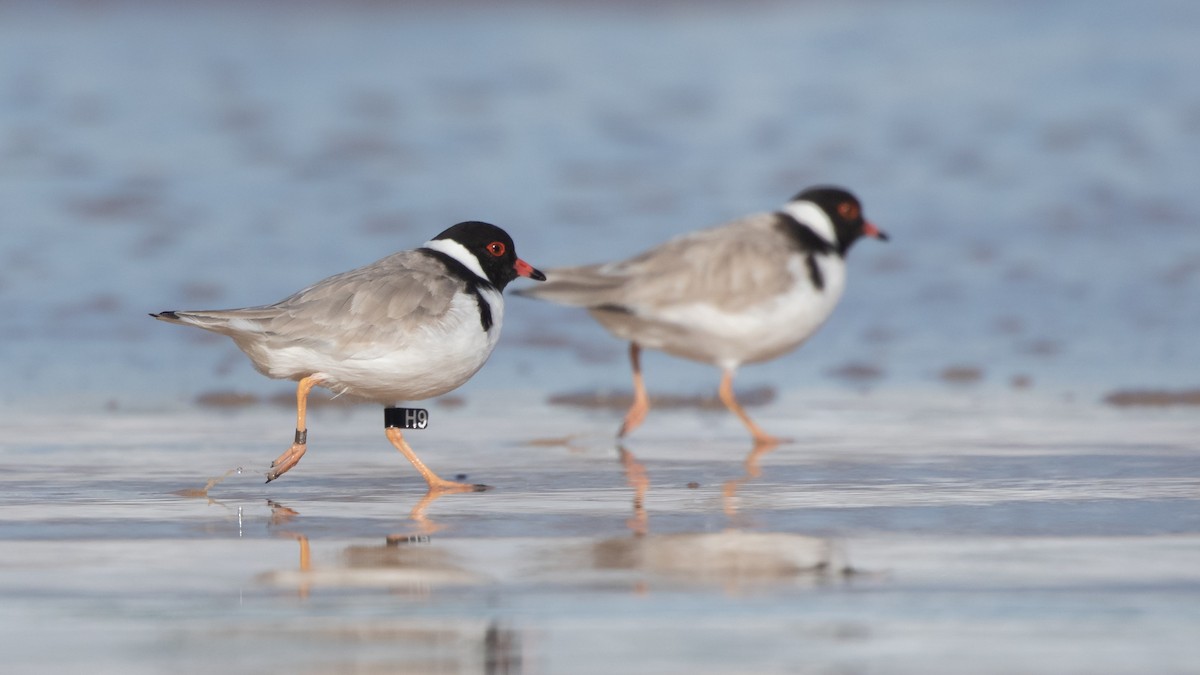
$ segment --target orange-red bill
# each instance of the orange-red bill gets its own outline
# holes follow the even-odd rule
[[[864,221],[863,230],[863,234],[866,236],[873,237],[883,241],[888,241],[889,239],[888,235],[877,227],[872,223],[868,221]]]
[[[546,278],[544,274],[526,262],[518,258],[514,265],[516,271],[520,276],[530,278],[539,281],[545,281]]]

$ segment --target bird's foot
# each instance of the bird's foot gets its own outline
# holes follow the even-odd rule
[[[435,478],[428,481],[428,485],[430,493],[443,493],[480,492],[492,489],[491,486],[480,484],[472,484]]]
[[[794,439],[787,437],[778,437],[763,433],[754,435],[754,447],[758,450],[767,450],[775,447],[781,444],[791,443]]]
[[[278,478],[296,465],[305,453],[307,448],[306,443],[294,443],[291,447],[274,460],[271,465],[271,470],[266,475],[268,483]]]

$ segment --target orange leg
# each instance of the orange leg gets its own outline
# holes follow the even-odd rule
[[[309,376],[300,380],[297,387],[297,418],[296,431],[293,445],[272,462],[271,469],[267,474],[267,482],[273,481],[295,466],[306,452],[307,446],[306,412],[307,404],[307,399],[312,388],[319,383],[319,379],[314,376]]]
[[[780,443],[780,439],[769,435],[754,423],[737,402],[732,387],[733,371],[729,369],[724,369],[719,390],[720,399],[728,409],[738,416],[751,433],[757,446],[773,446]]]
[[[387,427],[386,433],[389,440],[412,464],[426,481],[428,485],[430,493],[482,491],[489,489],[487,485],[470,484],[444,480],[439,477],[422,462],[404,439],[400,429],[395,427]]]
[[[623,424],[618,433],[618,437],[623,437],[630,433],[642,423],[649,409],[649,399],[645,388],[640,365],[640,346],[634,342],[630,344],[630,357],[633,373],[634,395],[633,402],[625,417]]]

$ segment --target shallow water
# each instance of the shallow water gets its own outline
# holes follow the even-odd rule
[[[1198,387],[1200,163],[1200,4],[1181,0],[1143,3],[776,3],[637,6],[304,4],[283,14],[272,6],[6,3],[0,7],[0,492],[0,641],[5,672],[959,672],[1193,672],[1200,657],[1200,476],[1195,405],[1111,407],[1103,396],[1125,389],[1181,391]],[[309,453],[294,471],[266,486],[261,474],[291,438],[290,385],[260,378],[229,342],[148,319],[147,311],[269,303],[319,278],[418,244],[459,219],[486,218],[510,230],[524,259],[543,268],[631,255],[671,235],[777,205],[818,181],[849,185],[892,242],[862,241],[851,254],[848,293],[830,323],[796,354],[741,372],[738,383],[764,428],[795,440],[757,455],[727,412],[690,405],[716,388],[712,369],[651,353],[643,357],[650,390],[685,405],[659,407],[622,449],[612,439],[621,411],[601,403],[629,390],[625,349],[579,313],[515,298],[507,306],[504,338],[486,368],[451,397],[429,404],[433,426],[408,438],[434,470],[494,488],[425,502],[420,481],[382,436],[378,408],[332,405],[313,410]],[[1191,401],[1171,395],[1118,400]]]
[[[1200,619],[1200,480],[1192,417],[1168,411],[1146,416],[1084,405],[998,397],[981,403],[928,395],[921,404],[880,395],[826,394],[808,400],[804,416],[790,415],[800,402],[786,399],[759,414],[765,426],[802,439],[755,454],[732,418],[715,423],[696,411],[670,411],[622,448],[611,440],[613,420],[520,403],[434,414],[431,429],[407,436],[434,470],[491,484],[492,491],[425,500],[422,482],[378,432],[377,410],[317,410],[310,424],[310,453],[290,474],[264,485],[265,464],[288,439],[286,412],[254,409],[233,413],[85,416],[67,433],[53,416],[29,417],[9,433],[23,442],[0,453],[0,631],[7,636],[6,664],[20,672],[159,672],[170,669],[246,672],[648,672],[941,671],[966,666],[994,672],[1189,672],[1199,654],[1193,636]],[[529,435],[518,411],[545,420],[567,443]],[[198,496],[206,481],[239,468]]]

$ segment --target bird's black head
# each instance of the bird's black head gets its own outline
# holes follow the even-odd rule
[[[851,245],[862,236],[870,236],[887,242],[888,236],[873,224],[864,218],[861,204],[855,196],[845,189],[831,186],[818,186],[806,189],[795,196],[791,201],[807,201],[816,205],[828,216],[834,227],[838,241],[839,252],[844,255]]]
[[[491,283],[502,291],[507,284],[519,275],[541,281],[545,280],[545,275],[518,257],[511,237],[501,228],[488,223],[477,221],[468,221],[456,224],[434,237],[434,241],[441,240],[449,240],[459,244],[478,261],[479,265]]]

